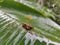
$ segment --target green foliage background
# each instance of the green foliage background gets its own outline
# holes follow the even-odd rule
[[[0,44],[3,45],[26,45],[24,44],[29,45],[38,45],[36,44],[41,45],[53,45],[56,43],[52,43],[51,44],[50,40],[53,42],[57,42],[58,45],[60,42],[60,34],[59,36],[60,32],[60,26],[52,20],[51,19],[51,18],[55,19],[55,17],[52,12],[52,14],[46,10],[48,9],[38,4],[31,2],[20,2],[12,0],[1,0],[0,3]],[[29,33],[30,35],[29,34],[26,38],[26,34],[27,35],[29,31],[27,31],[22,27],[23,23],[26,23],[34,27],[34,29],[32,29],[31,33],[32,31],[33,35]],[[30,20],[27,18],[25,17],[27,16],[31,16],[32,19]],[[40,38],[35,40],[34,37],[34,36],[37,37],[38,37]],[[43,40],[44,39],[46,38],[48,41],[47,43],[46,40]],[[27,41],[25,44],[26,39]],[[31,36],[31,37],[28,36],[32,35]],[[48,43],[49,41],[50,43]],[[32,37],[34,38],[31,38]],[[42,40],[42,43],[41,41]]]

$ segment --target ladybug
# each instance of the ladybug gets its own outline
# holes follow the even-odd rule
[[[25,23],[21,26],[27,30],[32,30],[34,28],[28,24]]]

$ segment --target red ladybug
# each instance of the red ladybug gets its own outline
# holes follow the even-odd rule
[[[21,26],[27,30],[32,30],[34,28],[28,24],[25,23]]]

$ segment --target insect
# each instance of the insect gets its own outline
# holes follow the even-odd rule
[[[26,23],[25,23],[21,26],[27,30],[32,30],[33,28],[33,27]]]
[[[32,20],[32,17],[28,15],[29,16],[26,16],[27,19]]]

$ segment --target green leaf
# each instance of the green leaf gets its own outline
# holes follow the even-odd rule
[[[0,3],[1,4],[0,11],[0,44],[3,45],[38,45],[36,44],[41,45],[39,44],[44,45],[58,45],[59,44],[60,45],[60,34],[59,36],[60,32],[60,26],[50,19],[45,17],[43,17],[45,16],[41,14],[44,14],[40,11],[39,13],[39,11],[36,6],[36,9],[35,9],[31,7],[27,6],[29,4],[24,4],[19,2],[19,3],[15,1],[9,0],[4,0],[4,2]],[[30,34],[29,32],[30,31],[28,31],[24,28],[22,27],[23,23],[26,23],[32,26],[33,26],[33,28]],[[45,14],[45,11],[44,12]],[[32,33],[34,34],[31,34]]]

